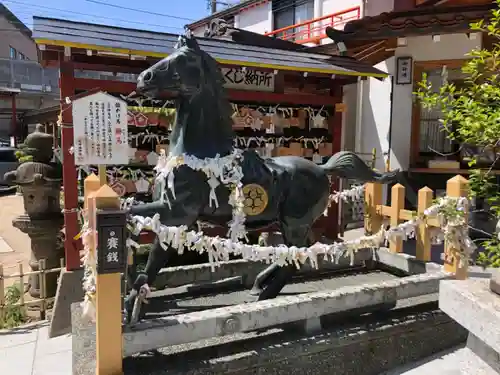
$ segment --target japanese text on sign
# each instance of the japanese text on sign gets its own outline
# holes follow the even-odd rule
[[[275,76],[273,72],[267,72],[248,69],[236,68],[222,68],[222,73],[225,80],[225,87],[244,90],[261,91],[267,91],[271,92],[274,91]]]
[[[75,165],[85,165],[128,164],[129,157],[128,142],[127,115],[127,106],[126,102],[105,93],[99,92],[74,100],[73,105],[74,149]]]
[[[399,84],[410,84],[412,81],[412,61],[411,57],[399,57],[397,60],[397,70],[396,83]]]
[[[99,255],[98,264],[98,273],[109,273],[121,271],[124,266],[124,261],[125,245],[122,231],[124,230],[114,227],[102,227],[98,229],[98,236],[103,238],[99,241],[98,250]]]
[[[119,248],[119,240],[114,231],[110,231],[109,233],[109,237],[107,239],[107,248],[106,259],[108,263],[119,263],[119,252],[118,254]]]
[[[98,274],[122,272],[126,264],[126,215],[124,211],[98,211],[96,214],[96,226],[98,242],[97,247],[97,253],[98,257],[97,266],[97,270]]]

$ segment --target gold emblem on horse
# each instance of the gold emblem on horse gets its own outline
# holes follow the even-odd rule
[[[243,185],[244,202],[244,206],[243,210],[245,214],[249,216],[253,216],[261,214],[266,208],[268,204],[269,200],[268,195],[264,188],[257,184],[249,184],[244,186]]]

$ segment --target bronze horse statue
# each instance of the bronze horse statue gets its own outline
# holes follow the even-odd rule
[[[234,151],[232,110],[225,91],[223,76],[215,59],[202,50],[193,35],[180,36],[175,52],[141,73],[138,78],[136,93],[152,98],[159,98],[165,91],[174,96],[176,101],[176,117],[170,140],[170,156],[190,155],[201,159],[227,156]],[[323,165],[318,165],[302,157],[287,156],[262,159],[254,150],[242,151],[242,157],[239,164],[243,172],[242,185],[258,184],[267,194],[267,206],[259,214],[246,216],[245,226],[250,231],[258,230],[277,223],[287,246],[305,247],[312,245],[310,235],[313,224],[323,213],[329,202],[330,189],[329,174],[344,178],[356,179],[362,182],[375,181],[386,183],[395,181],[398,175],[397,171],[381,174],[370,169],[360,157],[350,152],[340,152],[334,155]],[[197,221],[226,226],[232,219],[232,208],[229,204],[230,189],[221,182],[215,190],[219,204],[217,208],[209,204],[210,189],[206,174],[182,164],[175,169],[174,195],[167,189],[169,205],[157,195],[154,202],[130,207],[130,214],[151,217],[158,213],[162,224],[167,226],[194,225]],[[251,293],[259,295],[258,300],[270,299],[277,296],[296,271],[295,265],[279,266],[274,264],[267,267],[257,278]],[[125,304],[129,316],[140,287],[146,283],[152,285],[161,268],[165,266],[175,249],[163,250],[157,238],[144,271],[137,276]],[[159,186],[167,182],[156,180],[155,193]]]

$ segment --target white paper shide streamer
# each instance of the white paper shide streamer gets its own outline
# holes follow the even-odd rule
[[[166,156],[164,149],[161,153],[155,170],[162,187],[161,197],[171,208],[171,203],[166,190],[170,191],[172,197],[175,199],[175,190],[174,186],[175,176],[175,169],[181,165],[185,165],[196,171],[200,171],[206,174],[207,178],[207,182],[210,188],[209,201],[210,207],[220,207],[215,190],[221,183],[229,188],[231,192],[229,202],[232,207],[232,219],[229,224],[228,237],[235,241],[246,238],[246,233],[245,224],[246,216],[243,210],[244,206],[244,195],[242,189],[243,172],[240,164],[243,159],[242,151],[238,149],[234,149],[232,153],[223,157],[217,155],[213,158],[200,159],[194,156],[185,154],[181,156]],[[163,181],[167,181],[166,188]]]
[[[82,309],[83,311],[82,316],[90,321],[95,322],[96,317],[95,300],[96,289],[97,259],[93,244],[93,234],[88,224],[88,220],[85,220],[81,232],[81,237],[84,250],[83,264],[84,268],[83,284],[84,294],[85,292],[84,300],[82,304]]]
[[[134,215],[132,222],[136,235],[143,230],[150,230],[156,233],[161,243],[182,251],[186,248],[189,250],[208,253],[212,269],[221,261],[228,261],[230,254],[240,256],[244,259],[252,261],[274,262],[280,265],[289,264],[294,264],[298,267],[308,259],[313,267],[318,267],[318,256],[321,255],[333,261],[337,262],[340,256],[349,255],[353,261],[355,252],[360,249],[382,247],[386,241],[400,237],[405,240],[414,237],[417,227],[429,217],[437,217],[442,225],[443,235],[433,235],[433,241],[439,243],[444,239],[462,254],[465,262],[476,248],[469,236],[465,218],[459,215],[454,218],[445,217],[449,209],[464,212],[467,204],[467,198],[459,198],[445,197],[438,200],[438,203],[428,208],[422,217],[413,219],[388,229],[383,228],[376,234],[369,236],[363,236],[354,240],[331,244],[316,243],[310,247],[265,246],[251,245],[229,239],[206,236],[200,231],[188,231],[187,226],[169,227],[162,225],[159,221],[159,214],[150,219]]]

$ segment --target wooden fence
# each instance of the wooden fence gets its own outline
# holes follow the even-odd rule
[[[382,185],[378,183],[366,183],[365,188],[365,231],[369,234],[373,234],[378,232],[384,224],[384,219],[388,218],[390,226],[394,227],[405,221],[411,220],[417,216],[422,217],[424,211],[433,204],[433,191],[426,186],[418,191],[418,200],[417,211],[405,210],[405,187],[400,184],[394,185],[391,190],[391,206],[382,205],[383,197]],[[440,226],[439,222],[437,218],[426,218],[418,227],[416,234],[416,259],[424,261],[431,261],[431,228]],[[463,279],[467,278],[467,262],[460,262],[460,256],[457,250],[445,243],[444,263],[446,271],[455,273],[457,279]],[[450,197],[468,197],[468,180],[458,175],[447,181],[446,195]],[[392,252],[398,253],[403,251],[403,245],[401,237],[390,241],[389,247]]]
[[[365,214],[365,209],[363,201],[350,201],[346,202],[341,200],[339,203],[339,214],[340,218],[339,233],[340,237],[344,235],[345,230],[363,227],[363,223]],[[384,156],[377,155],[376,149],[374,147],[371,153],[355,153],[361,157],[369,167],[375,170],[377,159],[383,159]],[[359,180],[341,179],[340,182],[340,191],[350,189],[359,184]]]
[[[60,261],[60,267],[51,269],[46,269],[46,260],[40,260],[38,264],[38,270],[25,272],[24,267],[22,263],[18,263],[17,270],[12,273],[8,274],[3,264],[0,264],[0,328],[5,324],[9,310],[15,309],[22,314],[23,317],[28,317],[27,310],[28,307],[35,307],[41,320],[46,319],[46,314],[52,307],[51,305],[54,301],[56,297],[47,295],[46,279],[48,274],[59,273],[65,267],[63,257]],[[27,294],[25,285],[30,277],[38,277],[39,288],[40,294],[39,298],[33,298]],[[14,288],[19,289],[19,295],[13,302],[9,296],[9,289]]]

